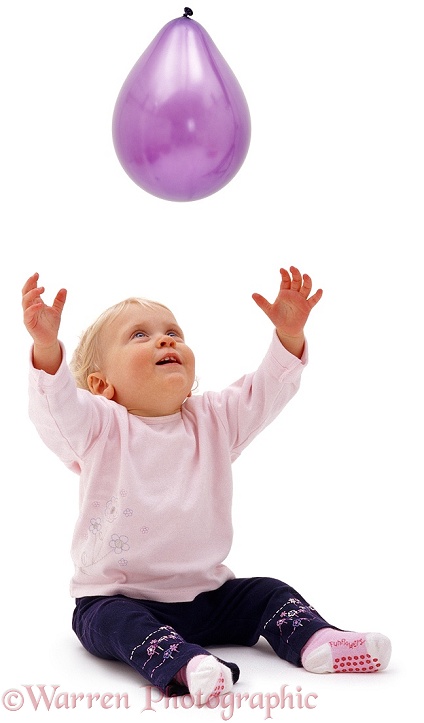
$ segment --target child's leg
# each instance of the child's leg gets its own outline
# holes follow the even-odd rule
[[[208,633],[214,638],[206,642],[227,643],[246,645],[254,645],[261,636],[265,637],[279,657],[298,666],[303,666],[311,672],[323,672],[319,668],[325,667],[328,672],[336,672],[335,664],[347,662],[342,660],[334,661],[330,654],[333,650],[340,653],[340,658],[346,657],[346,651],[351,646],[359,645],[358,641],[364,639],[366,645],[359,651],[360,660],[371,660],[374,670],[381,670],[387,665],[390,655],[390,644],[387,638],[376,634],[365,636],[354,633],[342,632],[332,626],[295,590],[281,581],[271,578],[233,579],[227,582],[217,591],[206,593],[215,603],[215,619],[220,621],[215,631],[211,625]],[[357,666],[344,665],[340,668],[356,672]],[[368,670],[372,670],[369,663]]]
[[[287,645],[301,655],[299,662],[307,671],[316,673],[333,672],[376,672],[387,667],[390,658],[391,648],[389,639],[378,633],[362,633],[342,631],[327,624],[323,626],[324,621],[314,608],[307,603],[298,593],[294,593],[266,623],[264,634],[279,655]],[[275,626],[279,628],[280,640],[278,645],[275,638]],[[299,646],[304,640],[305,642],[299,651]]]
[[[222,643],[254,646],[261,636],[266,638],[279,657],[297,666],[301,666],[301,652],[311,636],[318,630],[330,627],[330,624],[291,587],[285,583],[273,578],[257,578],[231,579],[217,590],[203,595],[207,596],[211,610],[209,629],[209,638],[205,642],[197,640],[201,644]],[[196,599],[202,599],[202,594]]]
[[[73,618],[73,629],[83,646],[91,653],[101,658],[120,660],[128,664],[150,682],[168,695],[178,695],[190,692],[194,695],[198,693],[197,676],[178,677],[178,672],[197,656],[207,656],[212,658],[206,649],[194,643],[189,643],[169,624],[169,620],[157,617],[149,607],[149,601],[143,601],[121,596],[88,597],[77,600]],[[226,688],[229,682],[238,679],[239,671],[235,664],[219,660],[220,671],[216,672],[216,680],[211,691],[213,695],[223,668],[226,675]],[[171,604],[163,609],[175,607]]]

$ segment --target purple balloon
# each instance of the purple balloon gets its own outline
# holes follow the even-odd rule
[[[116,102],[113,118],[113,140],[116,153],[125,171],[135,183],[148,192],[163,199],[175,201],[192,201],[211,195],[227,184],[237,173],[244,161],[249,148],[251,127],[249,110],[245,96],[236,77],[204,28],[190,17],[184,16],[166,24],[138,60],[124,83]]]

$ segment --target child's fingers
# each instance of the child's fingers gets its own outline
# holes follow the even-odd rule
[[[291,279],[290,275],[286,269],[282,268],[280,270],[281,277],[282,279],[280,287],[283,290],[287,290],[291,288]]]
[[[30,333],[36,326],[38,322],[40,309],[44,306],[43,302],[42,301],[38,302],[35,302],[27,307],[24,311],[23,318],[24,324]]]
[[[67,293],[66,289],[60,289],[55,298],[52,307],[53,308],[54,308],[60,315],[62,311],[66,300]]]
[[[318,289],[313,296],[311,296],[308,300],[309,305],[311,310],[315,305],[316,305],[321,298],[323,294],[323,290],[322,289]]]
[[[30,289],[23,295],[22,302],[23,309],[25,310],[36,303],[37,305],[41,305],[44,303],[39,296],[45,291],[44,287],[36,287]]]
[[[29,291],[37,286],[37,283],[39,278],[39,274],[35,273],[26,281],[22,289],[22,295],[24,295]]]
[[[310,276],[304,273],[303,278],[303,284],[299,291],[300,294],[306,299],[309,295],[312,289],[312,280]]]
[[[256,293],[255,293],[251,295],[253,299],[262,311],[264,311],[268,316],[272,305],[260,294]]]
[[[292,266],[290,267],[290,271],[292,274],[292,278],[291,289],[298,291],[301,287],[302,283],[302,277],[300,272],[296,267]]]

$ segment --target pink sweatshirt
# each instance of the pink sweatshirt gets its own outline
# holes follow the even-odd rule
[[[167,602],[190,601],[201,592],[217,588],[235,575],[223,563],[231,548],[232,538],[231,504],[232,498],[232,463],[256,435],[274,419],[298,389],[307,354],[300,360],[285,350],[275,333],[268,352],[256,373],[248,374],[220,393],[209,392],[188,398],[179,413],[162,417],[142,417],[131,414],[121,405],[76,387],[65,360],[54,376],[30,367],[30,416],[44,442],[80,478],[79,513],[74,532],[71,552],[75,567],[70,590],[73,597],[122,594],[129,597]]]

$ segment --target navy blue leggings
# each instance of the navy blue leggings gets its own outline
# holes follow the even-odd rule
[[[292,588],[275,578],[257,578],[231,579],[217,589],[199,594],[192,602],[167,603],[129,598],[121,595],[77,598],[73,618],[73,629],[83,646],[91,653],[101,658],[124,661],[167,695],[182,695],[188,690],[173,680],[177,672],[196,654],[211,654],[205,647],[212,645],[231,645],[254,646],[262,635],[279,657],[297,666],[301,666],[301,650],[314,632],[323,627],[332,627]],[[240,671],[235,663],[223,661],[232,670],[234,683],[238,680]]]

